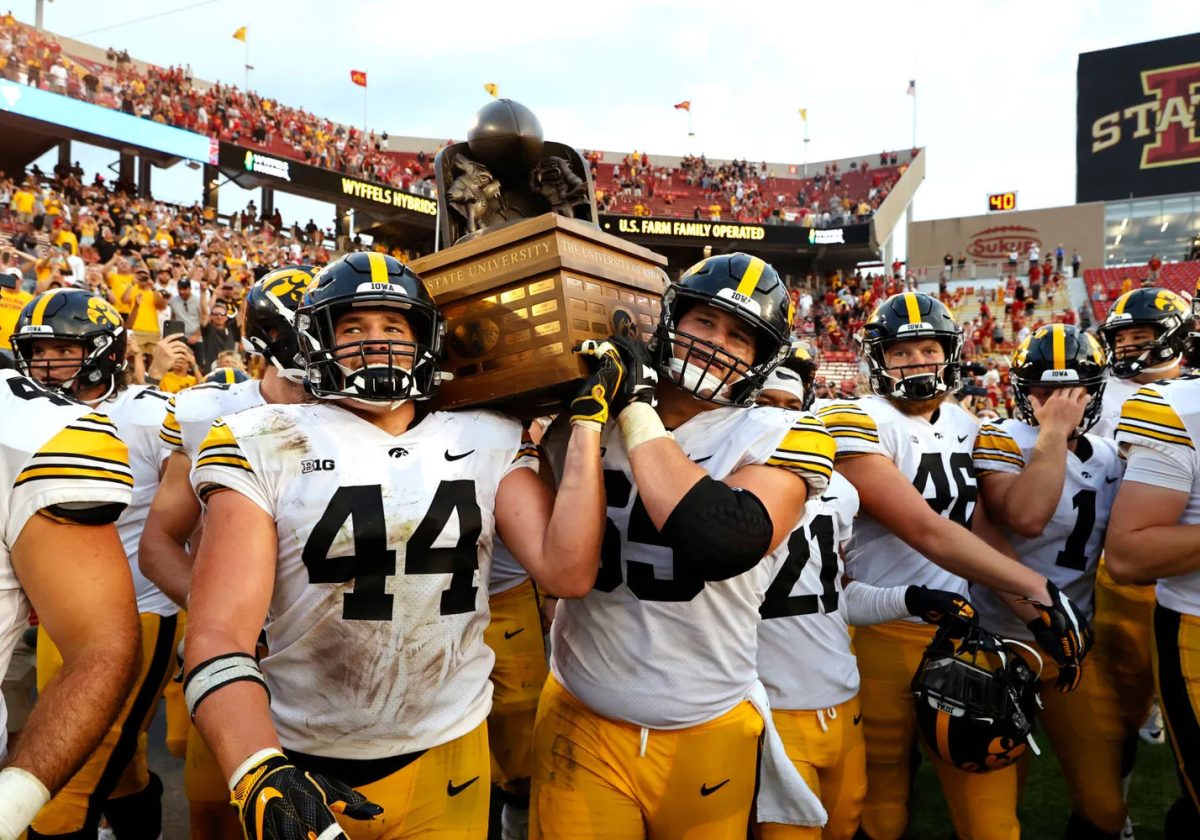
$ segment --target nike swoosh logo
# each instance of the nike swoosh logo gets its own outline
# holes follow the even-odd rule
[[[1117,477],[1110,478],[1106,477],[1105,480],[1106,484],[1110,484],[1118,480],[1119,480],[1120,476],[1115,476]]]
[[[504,638],[507,640],[512,638],[524,631],[526,629],[523,627],[513,631],[504,631]]]
[[[255,808],[255,815],[256,837],[263,837],[262,833],[266,807],[271,800],[275,798],[282,798],[283,794],[278,790],[274,788],[265,788],[260,793],[256,799]]]
[[[862,714],[861,712],[853,717],[853,725],[858,726],[862,719]]]
[[[839,497],[831,496],[821,496],[820,499],[823,502],[829,502],[837,499]]]
[[[716,785],[710,788],[703,782],[700,791],[701,796],[706,797],[717,791],[729,783],[730,779],[727,779]]]
[[[703,463],[710,459],[714,456],[710,454],[701,458],[696,458],[692,459],[694,463],[698,464]]]
[[[450,797],[454,797],[458,795],[479,779],[479,776],[476,776],[464,783],[456,786],[451,780],[448,780],[447,789],[447,795]]]
[[[960,436],[957,438],[959,443],[965,442],[968,436],[964,435],[965,436]]]
[[[451,455],[448,449],[445,453],[445,460],[452,462],[462,459],[477,451],[473,449],[460,454],[455,455]]]

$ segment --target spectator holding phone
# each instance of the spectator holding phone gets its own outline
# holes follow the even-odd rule
[[[239,349],[241,335],[231,303],[227,303],[224,298],[211,299],[207,291],[202,291],[201,295],[200,316],[202,342],[199,353],[199,366],[202,372],[209,372],[220,352]]]
[[[10,338],[21,310],[34,297],[21,289],[21,272],[13,266],[13,256],[11,251],[5,250],[0,256],[0,353],[10,367],[12,360]]]
[[[134,270],[134,283],[126,286],[119,300],[130,307],[130,314],[127,318],[127,324],[144,352],[151,352],[161,337],[158,312],[167,308],[167,302],[160,292],[154,289],[149,269],[142,262]]]

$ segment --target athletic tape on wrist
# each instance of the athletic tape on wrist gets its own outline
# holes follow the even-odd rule
[[[238,783],[246,773],[261,763],[274,756],[287,758],[278,748],[264,748],[252,754],[237,767],[229,779],[229,787],[231,791],[235,791]]]
[[[245,681],[259,683],[270,697],[270,692],[260,667],[252,656],[242,653],[230,653],[211,658],[195,667],[185,678],[183,687],[185,700],[189,713],[194,720],[197,706],[213,692],[231,683]]]
[[[649,441],[670,436],[655,409],[646,403],[638,402],[629,404],[618,416],[618,422],[625,441],[627,453],[636,447]]]
[[[28,827],[39,811],[51,798],[48,789],[37,777],[22,768],[14,767],[6,767],[0,774],[0,840],[16,840]]]

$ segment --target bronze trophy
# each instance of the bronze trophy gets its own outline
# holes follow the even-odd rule
[[[500,98],[479,111],[466,141],[445,147],[435,158],[439,198],[439,235],[450,246],[412,262],[447,317],[448,357],[443,365],[455,378],[440,385],[437,408],[487,405],[524,418],[556,413],[566,406],[588,368],[572,351],[582,340],[620,334],[648,339],[655,326],[667,280],[664,257],[599,230],[590,172],[579,152],[564,144],[544,141],[538,119],[521,104]]]

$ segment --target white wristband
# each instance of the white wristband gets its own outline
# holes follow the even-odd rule
[[[618,423],[624,438],[627,452],[630,452],[639,445],[660,438],[671,437],[654,408],[643,402],[635,402],[627,406],[618,417]]]
[[[17,767],[6,767],[0,774],[0,840],[17,840],[28,827],[39,811],[51,798],[50,793],[46,787],[37,777],[25,770]]]
[[[231,791],[235,790],[237,784],[246,773],[255,766],[269,758],[277,755],[285,758],[283,753],[278,748],[264,748],[251,755],[236,768],[229,781],[229,787]]]

